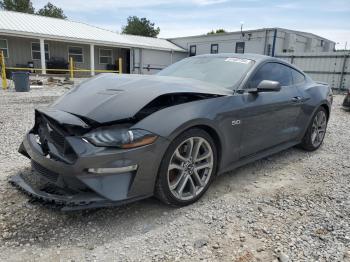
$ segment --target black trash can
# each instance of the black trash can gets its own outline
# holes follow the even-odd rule
[[[13,79],[16,92],[29,92],[30,90],[30,84],[29,77],[30,73],[28,72],[13,72],[12,75],[12,79]]]

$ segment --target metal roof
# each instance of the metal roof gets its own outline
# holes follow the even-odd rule
[[[292,33],[301,35],[305,37],[314,37],[325,40],[334,43],[336,43],[333,41],[318,35],[311,33],[302,31],[298,31],[284,28],[275,27],[273,28],[264,28],[247,30],[243,30],[244,33],[251,33],[261,31],[267,31],[265,30],[271,31],[276,29],[280,31],[292,32]],[[212,34],[205,34],[189,36],[177,37],[168,38],[168,40],[172,40],[190,38],[198,38],[217,37],[228,35],[240,34],[243,32],[239,31],[236,31],[232,32],[227,32]]]
[[[55,40],[79,42],[88,44],[89,43],[103,45],[107,45],[125,47],[137,47],[141,48],[162,50],[185,51],[185,50],[165,39],[147,37],[121,34],[79,22],[30,14],[8,11],[0,11],[0,33],[31,37],[36,38],[41,37],[46,39]]]

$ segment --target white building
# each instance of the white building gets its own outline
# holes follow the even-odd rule
[[[119,64],[115,61],[122,57],[122,73],[152,74],[188,56],[211,53],[242,53],[246,52],[270,55],[312,52],[326,52],[334,50],[335,43],[329,40],[310,33],[302,32],[279,28],[271,28],[210,35],[204,35],[164,39],[120,34],[83,23],[60,19],[8,11],[0,11],[0,49],[4,54],[7,67],[25,68],[33,65],[35,72],[50,73],[52,68],[56,69],[57,61],[61,61],[66,67],[69,60],[73,58],[75,68],[84,70],[92,75],[99,71],[108,69],[119,70]]]
[[[118,69],[117,59],[122,57],[122,71],[125,73],[138,73],[151,74],[187,56],[187,51],[165,39],[120,34],[93,26],[78,22],[10,11],[0,11],[0,48],[3,52],[5,57],[5,62],[7,67],[28,67],[28,65],[32,65],[45,75],[53,60],[60,61],[65,65],[72,56],[76,68],[85,69],[94,75],[96,70],[104,70],[113,68]]]
[[[188,50],[190,56],[195,55],[213,53],[255,53],[269,55],[273,56],[277,54],[286,53],[321,52],[329,52],[334,50],[335,46],[335,42],[313,34],[309,33],[279,28],[264,28],[262,29],[224,33],[183,37],[171,38],[168,40],[177,45],[187,50]]]

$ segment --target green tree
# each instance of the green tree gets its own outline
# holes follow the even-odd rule
[[[157,37],[160,32],[160,28],[159,27],[155,28],[155,24],[153,23],[149,20],[145,18],[140,18],[136,16],[129,16],[127,19],[127,25],[122,27],[122,33],[125,34],[137,35],[144,36],[153,37]]]
[[[216,34],[222,33],[226,33],[226,30],[222,29],[218,29],[215,31],[213,30],[207,33],[207,35]]]
[[[37,13],[39,15],[50,17],[65,19],[67,18],[62,9],[56,6],[49,2],[42,8],[40,9],[39,10]]]
[[[0,2],[0,8],[10,11],[15,11],[20,12],[33,14],[34,12],[34,8],[31,1],[29,0],[3,0],[1,1]]]

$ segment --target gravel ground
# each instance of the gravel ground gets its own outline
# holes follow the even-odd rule
[[[343,96],[336,96],[327,134],[323,146],[315,152],[311,153],[293,148],[225,174],[217,178],[203,198],[193,205],[182,208],[170,208],[153,199],[149,199],[121,207],[66,213],[50,210],[39,204],[29,202],[27,197],[8,184],[8,176],[29,170],[29,161],[17,153],[17,149],[26,130],[33,126],[33,108],[45,106],[67,90],[61,87],[47,87],[33,90],[29,93],[17,93],[6,91],[0,91],[0,228],[0,261],[206,261],[350,261],[350,139],[349,112],[342,111],[340,107]]]

